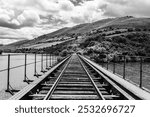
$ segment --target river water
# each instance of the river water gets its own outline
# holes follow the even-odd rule
[[[141,84],[140,83],[140,62],[127,62],[125,68],[125,78],[133,83],[135,83],[137,85]],[[142,87],[146,88],[146,89],[150,90],[150,62],[143,62],[142,65]],[[119,75],[121,78],[123,75],[124,63],[116,63],[115,66],[115,73]],[[113,71],[114,68],[114,64],[113,63],[109,63],[108,68],[111,71]],[[104,67],[107,68],[107,64],[103,64]]]
[[[28,84],[24,82],[23,83],[24,77],[24,69],[25,67],[23,66],[18,68],[12,69],[10,71],[10,84],[12,88],[19,90],[26,86]],[[8,70],[7,72],[8,64],[8,54],[4,53],[1,55],[0,56],[0,91],[4,91],[7,87],[7,78],[8,74],[7,76]],[[35,66],[34,61],[35,63],[35,55],[31,54],[27,55],[27,64],[32,63],[34,64],[27,65],[27,77],[31,80],[36,80],[37,78],[38,77],[34,77],[34,72]],[[14,55],[15,54],[10,54],[10,68],[12,67],[21,66],[19,65],[24,65],[25,63],[25,56],[24,54],[20,54]],[[44,74],[42,73],[41,72],[41,62],[38,62],[37,65],[37,73],[40,74]],[[43,64],[43,68],[46,68],[46,58],[44,55],[43,60],[44,60]],[[36,59],[37,61],[41,61],[41,55],[37,55]],[[49,58],[48,56],[48,65],[50,65]],[[4,70],[6,71],[3,71]]]

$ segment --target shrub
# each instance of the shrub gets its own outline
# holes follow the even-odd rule
[[[60,57],[60,55],[57,59],[58,62],[62,61],[64,58],[65,57]]]
[[[135,31],[141,31],[141,29],[140,28],[136,28]]]
[[[113,41],[117,43],[126,43],[127,41],[128,40],[124,37],[120,36],[115,36],[117,37],[113,37]]]
[[[104,34],[103,32],[102,36],[106,36],[105,32]]]
[[[129,32],[133,32],[134,31],[133,28],[129,28],[128,31]]]
[[[120,31],[115,31],[115,34],[120,34],[122,32]]]
[[[60,53],[60,56],[64,57],[68,55],[68,51],[66,49],[64,50]]]

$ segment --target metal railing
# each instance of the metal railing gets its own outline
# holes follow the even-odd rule
[[[113,56],[110,60],[110,58],[107,54],[106,58],[101,59],[100,62],[98,62],[101,66],[110,71],[113,72],[113,73],[118,75],[124,79],[128,80],[137,85],[141,88],[148,88],[146,89],[150,90],[150,86],[148,85],[150,82],[150,57],[138,56],[121,56],[123,55]]]
[[[41,68],[40,73],[44,73],[57,63],[57,61],[58,61],[56,56],[51,54],[34,54],[34,57],[33,54],[8,54],[4,55],[0,55],[0,57],[5,57],[5,60],[2,60],[8,63],[4,65],[7,65],[7,68],[3,69],[0,70],[0,74],[2,72],[6,72],[7,74],[7,84],[6,84],[7,86],[5,91],[8,92],[13,95],[15,91],[16,92],[20,90],[14,90],[12,86],[11,87],[10,78],[11,75],[10,74],[11,70],[16,69],[21,69],[19,68],[24,67],[24,74],[23,78],[24,76],[23,82],[26,82],[28,84],[34,80],[30,80],[30,78],[29,78],[27,73],[27,69],[31,69],[27,66],[32,65],[34,65],[34,76],[37,78],[43,74],[41,74],[38,73],[37,68],[38,67],[37,64],[40,63]],[[18,56],[19,56],[23,57],[21,59],[23,63],[23,61],[25,62],[20,65],[17,65],[11,66],[11,63],[13,63],[13,61],[11,61],[11,58],[15,57],[17,60]],[[28,62],[28,56],[32,56],[32,60],[33,60],[32,62]],[[37,61],[37,57],[38,55],[38,59]],[[2,64],[1,62],[0,64]],[[17,76],[17,73],[16,74]]]

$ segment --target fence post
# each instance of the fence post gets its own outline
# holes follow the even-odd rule
[[[124,60],[123,71],[123,79],[125,79],[125,75],[126,71],[125,72],[126,66],[126,56],[124,56]]]
[[[47,70],[49,67],[49,54],[47,54]]]
[[[29,84],[31,84],[29,83],[34,81],[32,80],[30,80],[27,76],[27,54],[25,54],[25,58],[24,71],[24,78],[23,82],[25,82]]]
[[[10,92],[10,87],[9,89],[10,83],[10,54],[8,54],[8,62],[7,75],[7,87],[6,92]]]
[[[49,54],[49,67],[51,67],[51,54]]]
[[[47,72],[45,71],[43,65],[44,67],[44,60],[45,62],[44,58],[43,60],[44,56],[42,53],[41,60],[41,72],[43,73]]]
[[[25,53],[25,61],[24,74],[24,82],[28,81],[27,80],[26,77],[27,79],[26,71],[27,59],[27,55]]]
[[[47,53],[46,55],[46,70],[47,68]]]
[[[34,63],[35,67],[33,68],[35,68],[34,71],[34,76],[36,76],[36,52],[35,54],[35,65]]]
[[[51,55],[51,68],[53,65],[53,55]]]
[[[36,70],[37,66],[37,59],[36,61],[37,57],[36,59],[37,55],[36,57],[37,54],[35,52],[35,63],[34,76],[36,76],[37,78],[42,75],[37,73],[37,68]]]
[[[143,72],[142,68],[143,64],[143,60],[141,56],[140,59],[140,88],[142,88],[142,70]]]
[[[50,65],[52,68],[52,54],[50,54]]]
[[[45,70],[47,67],[47,54],[43,55],[45,56],[45,61],[44,59],[45,63]]]
[[[10,82],[10,54],[8,54],[8,62],[7,75],[7,89],[4,91],[11,93],[9,94],[14,95],[14,92],[16,92],[20,90],[15,90],[11,87]],[[11,88],[11,89],[10,90],[10,88]]]
[[[108,69],[108,53],[107,55],[107,71]]]
[[[38,76],[36,68],[36,52],[35,54],[35,61],[34,66],[35,64],[34,71],[34,76],[38,77]]]
[[[56,57],[56,63],[58,63],[58,54]]]
[[[56,64],[56,55],[54,55],[54,64]]]
[[[115,64],[116,56],[114,56],[113,68],[113,73],[115,74],[116,65]]]
[[[41,54],[41,72],[43,72],[43,54]]]
[[[47,53],[46,55],[46,70],[47,68]]]

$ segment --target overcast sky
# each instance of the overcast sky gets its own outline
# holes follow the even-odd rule
[[[67,27],[82,23],[86,23],[96,21],[104,18],[113,17],[118,17],[123,16],[130,15],[138,17],[150,17],[150,0],[0,0],[0,45],[1,43],[5,44],[16,41],[16,40],[31,39],[40,35],[48,33],[64,27]]]

